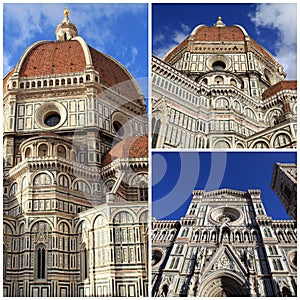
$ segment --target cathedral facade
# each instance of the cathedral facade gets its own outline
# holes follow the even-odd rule
[[[296,232],[297,228],[295,220],[274,220],[267,215],[261,197],[260,190],[239,191],[228,189],[223,189],[209,192],[198,190],[193,191],[193,197],[185,216],[178,220],[159,220],[153,219],[152,230],[152,296],[156,297],[177,296],[204,297],[238,296],[243,297],[254,296],[258,297],[273,296],[296,296],[297,286],[297,251]]]
[[[147,124],[145,117],[145,100],[137,83],[130,73],[115,59],[91,47],[78,34],[76,26],[69,20],[69,9],[65,9],[63,21],[56,28],[56,41],[37,41],[26,50],[18,63],[4,79],[3,87],[4,137],[4,184],[3,188],[4,236],[3,265],[4,275],[3,296],[33,297],[80,296],[147,296],[148,288],[147,262],[148,256],[148,151]]]
[[[285,80],[286,75],[282,67],[269,52],[250,37],[245,29],[238,25],[226,26],[220,16],[214,26],[199,25],[178,45],[171,50],[162,60],[154,56],[152,57],[152,147],[157,148],[296,148],[297,88],[297,81]]]

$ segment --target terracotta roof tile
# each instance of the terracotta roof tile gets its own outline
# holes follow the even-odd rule
[[[47,75],[67,73],[78,72],[84,72],[86,65],[84,53],[80,43],[78,41],[74,41],[70,41],[58,42],[50,42],[42,44],[32,49],[26,58],[21,68],[20,73],[20,77],[29,77]]]
[[[199,41],[243,41],[244,39],[244,34],[240,28],[235,26],[225,27],[212,27],[204,26],[199,28],[196,32],[194,36],[194,40]]]
[[[262,98],[263,99],[269,98],[270,97],[283,90],[297,90],[297,81],[281,81],[277,83],[269,88],[263,93]]]
[[[103,166],[105,166],[112,162],[114,160],[120,158],[147,158],[148,156],[148,137],[146,136],[138,136],[134,137],[128,137],[117,144],[107,152],[103,159]]]

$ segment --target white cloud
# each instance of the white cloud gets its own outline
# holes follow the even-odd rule
[[[3,57],[3,72],[5,77],[11,69],[12,71],[13,66],[10,64],[11,58],[12,57],[8,54],[4,54]]]
[[[283,65],[288,79],[296,79],[297,75],[297,64],[296,60],[297,56],[297,48],[296,44],[297,38],[297,4],[274,4],[276,3],[269,4],[263,3],[265,4],[257,4],[255,13],[250,15],[251,20],[257,27],[259,33],[259,28],[270,28],[278,31],[279,33],[277,41],[274,41],[275,45],[276,52],[275,56],[279,63]]]
[[[162,42],[165,38],[165,36],[161,33],[157,33],[159,34],[154,34],[153,39],[153,43],[155,43]]]
[[[136,47],[132,46],[131,47],[131,58],[125,65],[126,68],[130,68],[133,64],[134,65],[136,58],[138,54],[138,49]]]
[[[180,28],[179,30],[175,30],[173,34],[167,34],[159,33],[154,37],[153,41],[154,45],[157,44],[162,44],[161,46],[155,47],[154,51],[154,55],[155,55],[160,58],[162,58],[171,50],[180,43],[188,36],[191,31],[190,27],[189,26],[182,23],[180,24]],[[165,40],[170,39],[167,41]]]
[[[5,44],[3,49],[7,52],[9,50],[12,55],[5,55],[4,73],[9,71],[10,65],[15,65],[18,61],[12,61],[14,54],[19,51],[23,51],[34,42],[40,39],[38,35],[45,37],[48,35],[50,40],[55,40],[55,32],[56,26],[64,19],[63,12],[66,4],[56,3],[54,4],[4,4],[4,38]],[[118,39],[117,32],[113,33],[111,29],[113,25],[117,24],[118,20],[127,13],[136,14],[144,11],[145,6],[141,4],[69,4],[70,14],[70,20],[76,25],[79,35],[83,37],[95,48],[105,52],[106,47],[113,44]]]
[[[169,43],[165,45],[154,50],[154,55],[162,59],[163,58],[165,57],[167,53],[173,49],[174,47],[178,45],[178,43]]]

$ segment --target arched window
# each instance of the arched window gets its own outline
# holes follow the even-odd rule
[[[48,146],[45,144],[41,144],[38,149],[38,156],[40,157],[44,157],[48,156]]]
[[[58,183],[60,184],[58,185],[66,188],[69,188],[69,180],[67,176],[63,174],[62,173],[59,177]]]
[[[17,193],[18,188],[18,184],[16,182],[14,183],[13,183],[11,187],[9,192],[9,196],[11,196],[15,195],[16,191]]]
[[[34,179],[33,184],[35,186],[50,185],[52,182],[51,178],[48,174],[44,173],[39,173],[41,174],[36,175]]]
[[[223,84],[224,82],[224,80],[222,76],[216,76],[214,80],[215,82],[215,83],[219,84]]]
[[[246,108],[245,111],[245,115],[251,119],[256,121],[256,117],[255,114],[252,109],[248,108]]]
[[[201,81],[201,84],[203,84],[207,85],[208,84],[208,80],[209,79],[205,78]]]
[[[188,233],[188,228],[184,228],[186,229],[183,229],[181,236],[183,237],[187,237]]]
[[[216,143],[214,147],[215,148],[230,148],[230,144],[228,142],[224,141],[220,141],[216,142]]]
[[[231,85],[236,86],[237,86],[237,84],[236,80],[232,79],[231,78],[230,83]]]
[[[124,223],[122,224],[126,223],[128,224],[134,223],[134,221],[133,217],[130,213],[125,211],[122,211],[118,213],[114,216],[113,221],[113,223],[117,224],[118,223]]]
[[[142,213],[139,218],[139,222],[142,223],[147,223],[148,221],[148,211],[146,211]]]
[[[285,240],[285,239],[283,234],[280,230],[277,234],[278,241],[282,241]]]
[[[64,146],[60,145],[57,147],[57,156],[64,158],[66,158],[66,148]]]
[[[265,228],[264,231],[265,238],[266,237],[271,237],[271,235],[272,237],[271,232],[269,228]]]
[[[267,143],[263,141],[258,141],[260,142],[256,142],[253,147],[254,148],[269,148],[268,144]]]
[[[229,103],[227,99],[223,98],[220,98],[216,100],[215,105],[216,108],[227,108],[229,107]]]
[[[46,277],[46,252],[45,245],[43,244],[39,244],[36,250],[36,273],[37,279],[45,279]]]
[[[194,234],[193,239],[194,241],[198,241],[199,237],[199,233],[197,230]]]
[[[291,141],[290,137],[286,134],[280,134],[277,136],[276,137],[274,141],[274,146],[275,148],[279,148],[284,147],[290,144],[291,142]]]
[[[248,232],[244,232],[244,240],[249,242],[250,240],[249,233]]]
[[[29,147],[27,147],[25,153],[25,158],[27,158],[31,157],[31,148]]]
[[[269,246],[269,251],[270,255],[277,255],[278,253],[277,248],[274,246]]]
[[[74,185],[74,189],[77,191],[79,191],[85,193],[91,193],[91,192],[90,188],[86,182],[82,180],[78,180]]]

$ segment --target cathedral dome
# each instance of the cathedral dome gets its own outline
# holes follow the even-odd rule
[[[65,10],[65,18],[58,26],[56,31],[57,41],[40,41],[33,44],[25,51],[14,70],[9,73],[5,78],[4,84],[4,89],[6,89],[7,83],[11,77],[25,79],[47,77],[56,77],[62,75],[72,75],[80,73],[84,73],[95,72],[95,76],[88,75],[84,80],[88,81],[93,79],[103,85],[116,91],[120,94],[132,100],[136,100],[140,97],[141,93],[131,74],[117,61],[108,55],[98,51],[85,43],[83,38],[79,37],[75,25],[71,23],[68,17],[69,12]]]
[[[137,137],[128,137],[118,143],[112,148],[107,152],[103,159],[103,165],[105,166],[117,159],[121,158],[125,159],[126,158],[130,159],[141,158],[147,158],[148,156],[148,137],[146,136],[141,136]]]
[[[221,17],[219,17],[217,22],[213,26],[201,25],[196,26],[189,36],[178,45],[173,48],[165,57],[164,60],[168,62],[173,60],[174,57],[179,53],[190,51],[191,52],[196,52],[207,53],[218,50],[225,53],[240,52],[247,52],[249,47],[253,47],[257,51],[261,53],[267,59],[276,64],[276,62],[272,55],[264,48],[252,39],[244,28],[238,25],[226,26]],[[220,45],[221,47],[214,49],[216,45]]]

